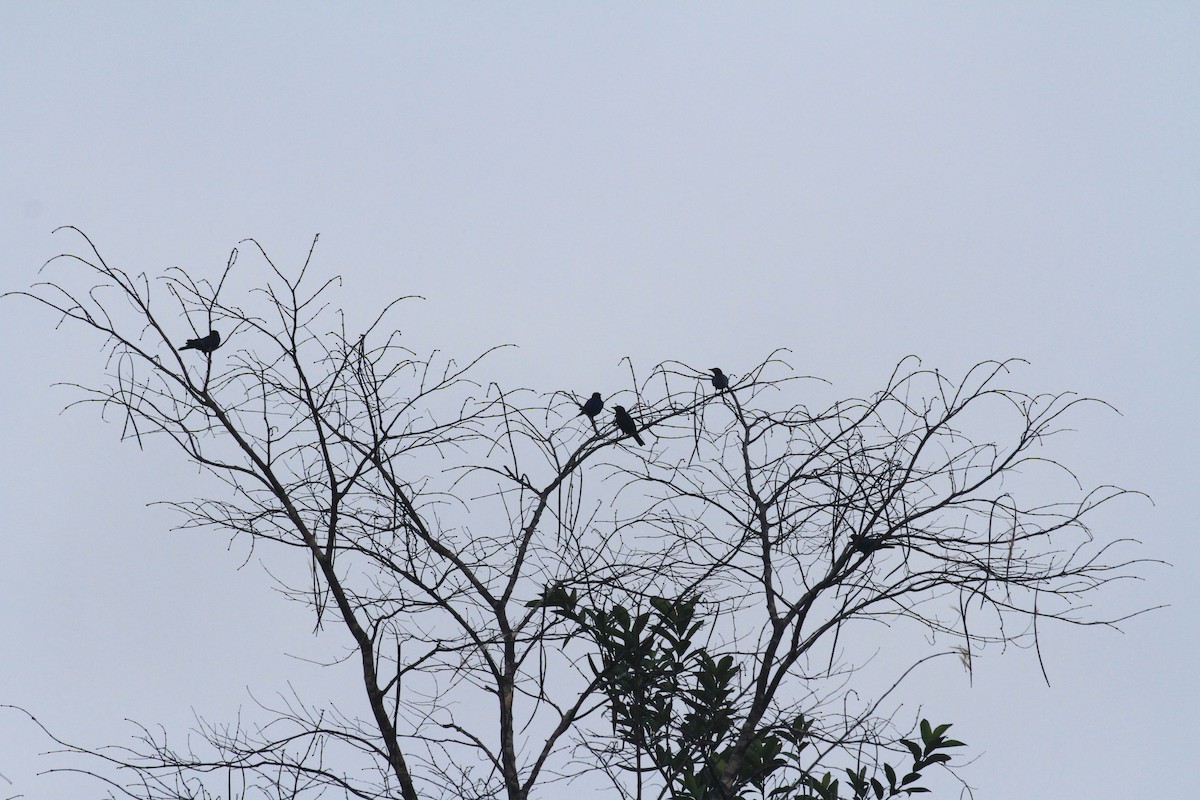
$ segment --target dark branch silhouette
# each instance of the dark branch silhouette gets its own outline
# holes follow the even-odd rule
[[[796,374],[776,352],[744,372],[733,389],[713,367],[714,393],[697,393],[694,365],[662,363],[623,394],[658,441],[633,461],[622,450],[625,436],[645,445],[624,405],[613,406],[620,437],[580,436],[576,417],[603,408],[598,392],[581,407],[571,396],[500,387],[485,374],[488,352],[462,362],[412,352],[390,321],[400,299],[362,326],[335,311],[339,278],[317,278],[310,257],[295,270],[280,269],[251,239],[209,280],[172,269],[154,279],[112,266],[85,237],[87,251],[51,259],[54,280],[22,293],[107,343],[111,383],[77,388],[78,403],[118,412],[126,439],[167,445],[224,482],[230,491],[173,502],[188,527],[211,529],[254,546],[263,563],[308,566],[310,579],[287,584],[288,595],[353,656],[366,710],[361,718],[291,697],[257,711],[266,721],[202,725],[183,751],[149,728],[128,750],[66,748],[91,759],[123,796],[149,799],[215,796],[236,779],[244,796],[532,799],[562,794],[555,781],[591,774],[625,798],[667,797],[691,773],[729,798],[760,778],[767,793],[825,769],[877,765],[914,726],[846,684],[868,654],[849,645],[859,622],[876,622],[870,646],[937,640],[942,650],[974,657],[991,645],[1036,645],[1050,622],[1112,626],[1131,615],[1099,615],[1091,593],[1134,573],[1138,561],[1117,555],[1124,540],[1095,538],[1087,524],[1098,507],[1130,493],[1107,485],[1086,492],[1054,457],[1055,435],[1088,400],[1068,393],[1029,396],[1004,385],[1018,361],[983,362],[955,380],[909,357],[869,396],[817,403],[819,381]],[[602,643],[649,655],[687,617],[686,632],[722,694],[701,715],[665,716],[663,733],[694,743],[703,763],[651,762],[641,739],[652,705],[624,702],[643,690],[618,659],[605,666]],[[198,371],[175,351],[169,333],[181,318],[211,320],[237,332],[239,349]],[[774,744],[798,739],[810,744],[770,775],[757,767]],[[210,354],[219,344],[216,330],[184,347]],[[686,686],[686,674],[658,673],[659,687]],[[898,683],[912,661],[896,665]]]

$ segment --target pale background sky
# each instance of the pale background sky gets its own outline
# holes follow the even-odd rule
[[[213,277],[238,239],[255,236],[281,265],[297,267],[318,232],[317,269],[346,276],[343,303],[362,322],[386,296],[417,293],[429,299],[405,312],[410,344],[464,356],[501,341],[521,345],[489,365],[513,385],[584,390],[622,380],[621,356],[738,368],[785,346],[798,370],[830,379],[844,397],[873,390],[906,353],[953,373],[980,359],[1020,356],[1033,362],[1013,379],[1022,389],[1076,391],[1110,400],[1125,416],[1088,411],[1057,451],[1089,484],[1112,482],[1149,492],[1156,504],[1128,501],[1093,517],[1097,535],[1143,539],[1139,554],[1173,562],[1103,596],[1098,614],[1171,603],[1117,632],[1055,628],[1043,633],[1050,688],[1029,651],[991,652],[977,663],[974,685],[948,660],[910,684],[905,701],[954,724],[979,760],[964,774],[980,798],[1185,796],[1193,792],[1197,695],[1197,367],[1200,246],[1200,3],[552,4],[4,3],[0,10],[0,291],[27,287],[46,258],[81,243],[51,229],[69,223],[88,231],[107,258],[135,272],[177,266]],[[23,705],[65,737],[93,745],[124,742],[132,719],[184,733],[193,712],[228,720],[250,697],[321,683],[293,654],[312,649],[309,618],[271,591],[256,561],[238,573],[245,549],[210,535],[168,532],[177,518],[147,502],[186,497],[195,473],[164,447],[140,452],[89,411],[57,412],[73,395],[50,384],[95,376],[100,343],[23,303],[0,303],[0,498],[0,702]],[[0,797],[81,798],[78,783],[34,773],[57,764],[20,716],[0,713]]]

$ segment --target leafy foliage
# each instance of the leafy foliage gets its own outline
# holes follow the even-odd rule
[[[842,783],[827,771],[818,776],[805,766],[804,752],[812,746],[812,722],[801,715],[787,723],[763,727],[747,739],[739,734],[744,715],[738,711],[735,679],[741,667],[730,654],[715,655],[694,640],[705,624],[697,615],[699,597],[649,599],[650,610],[634,612],[619,604],[605,611],[583,606],[578,593],[555,585],[528,606],[548,609],[575,627],[569,636],[584,636],[594,647],[599,658],[587,660],[608,702],[614,733],[625,746],[635,751],[635,770],[650,769],[660,774],[673,800],[747,800],[751,791],[774,800],[843,800]],[[845,769],[849,800],[881,799],[929,792],[918,783],[927,767],[949,763],[950,756],[940,751],[965,745],[947,737],[948,723],[934,727],[926,719],[920,722],[921,744],[902,737],[898,742],[912,754],[912,765],[902,777],[891,763],[882,763],[883,782],[864,765]]]

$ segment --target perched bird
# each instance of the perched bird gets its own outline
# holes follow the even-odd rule
[[[623,406],[615,405],[614,408],[615,422],[620,431],[626,435],[630,436],[640,445],[644,446],[644,442],[638,432],[636,423]]]
[[[711,381],[714,388],[719,391],[725,390],[729,385],[729,380],[728,376],[724,374],[720,368],[712,368],[710,370],[713,374]]]
[[[221,342],[221,337],[218,331],[212,329],[208,335],[200,338],[192,339],[188,339],[183,347],[178,348],[180,351],[191,349],[196,349],[207,355],[211,353],[218,348]]]
[[[604,402],[599,392],[594,392],[588,400],[580,406],[580,415],[585,415],[594,420],[603,408]]]
[[[879,550],[893,547],[893,544],[884,544],[882,537],[873,537],[855,533],[850,535],[850,540],[852,545],[856,550],[865,555],[869,555]]]

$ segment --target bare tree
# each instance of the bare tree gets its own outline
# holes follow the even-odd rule
[[[409,351],[389,323],[399,300],[358,328],[331,304],[339,279],[314,280],[309,262],[293,274],[276,266],[253,240],[242,244],[213,282],[174,269],[155,279],[116,268],[84,236],[88,250],[52,258],[53,280],[22,293],[101,336],[108,345],[110,385],[76,388],[138,444],[162,438],[226,484],[223,494],[176,502],[188,525],[228,532],[266,550],[265,558],[308,564],[312,580],[288,586],[292,598],[311,607],[315,624],[350,644],[370,713],[363,719],[294,695],[265,708],[269,725],[200,725],[206,751],[176,751],[150,728],[131,747],[86,751],[114,769],[97,768],[115,795],[141,798],[252,797],[532,798],[547,784],[588,774],[608,777],[616,797],[738,797],[751,790],[838,797],[814,786],[820,769],[845,767],[856,797],[904,788],[866,780],[888,752],[911,750],[917,768],[944,763],[945,727],[922,726],[923,746],[900,740],[909,729],[881,710],[886,689],[856,709],[848,706],[846,684],[858,667],[847,645],[862,621],[936,637],[966,661],[990,642],[1036,642],[1041,621],[1112,625],[1121,620],[1087,617],[1084,595],[1131,573],[1137,561],[1118,557],[1084,525],[1090,511],[1127,492],[1110,486],[1050,498],[1031,475],[1071,473],[1048,454],[1049,441],[1084,398],[1068,394],[1029,396],[1002,386],[1014,362],[983,362],[956,381],[906,358],[874,395],[810,408],[804,402],[821,384],[795,375],[777,352],[715,391],[709,369],[665,362],[607,395],[604,414],[579,416],[583,393],[515,390],[481,378],[486,353],[465,363]],[[642,447],[615,426],[609,409],[627,407]]]

